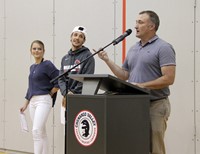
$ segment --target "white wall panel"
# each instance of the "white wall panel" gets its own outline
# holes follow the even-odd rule
[[[184,154],[195,153],[194,130],[195,126],[194,119],[194,110],[195,110],[194,106],[195,102],[194,93],[194,86],[195,84],[194,79],[195,75],[194,64],[194,1],[177,1],[169,4],[166,8],[170,8],[170,11],[164,16],[164,22],[165,30],[162,36],[167,36],[168,40],[172,40],[172,44],[174,45],[176,51],[177,63],[177,70],[175,83],[171,89],[171,101],[172,111],[171,116],[169,120],[169,125],[166,136],[167,151],[171,154],[181,153]],[[184,8],[180,7],[180,3],[185,6]],[[169,26],[170,30],[167,30]]]
[[[30,133],[25,134],[20,131],[19,114],[19,109],[23,104],[25,100],[24,97],[26,93],[28,83],[27,78],[28,80],[29,67],[34,61],[30,54],[30,45],[33,40],[38,39],[42,40],[46,46],[46,50],[45,57],[49,58],[52,53],[51,45],[52,43],[52,3],[49,3],[49,1],[38,1],[28,0],[30,1],[23,0],[17,1],[7,0],[6,3],[6,53],[6,67],[5,65],[6,73],[6,83],[5,92],[6,98],[5,117],[6,123],[5,128],[6,126],[5,137],[6,135],[5,145],[7,149],[16,149],[14,150],[33,152],[33,145],[31,131],[32,124],[30,123],[30,119],[28,109],[26,112],[29,123]],[[48,124],[48,132],[50,135],[50,131],[52,128],[50,124]],[[49,135],[50,140],[51,142],[53,136]],[[51,115],[48,119],[51,120]]]
[[[6,3],[6,31],[7,29],[6,38],[7,36],[6,43],[7,44],[6,49],[6,104],[6,129],[5,133],[6,139],[5,144],[7,149],[14,149],[24,151],[33,152],[33,145],[31,131],[32,124],[30,123],[30,119],[28,109],[26,112],[29,123],[30,133],[25,134],[20,131],[19,114],[19,108],[23,105],[24,101],[24,97],[26,93],[28,81],[27,82],[28,77],[29,67],[33,61],[30,54],[30,46],[31,42],[35,39],[40,39],[46,43],[50,37],[52,31],[49,25],[51,25],[51,7],[52,9],[51,3],[45,3],[45,1],[28,1],[22,0],[13,2],[12,0],[8,0]],[[20,142],[18,141],[20,137]]]
[[[60,62],[62,57],[68,52],[71,47],[70,37],[72,31],[74,27],[79,25],[81,26],[85,26],[87,30],[87,33],[85,46],[89,48],[93,53],[92,49],[98,50],[99,48],[104,46],[110,43],[113,39],[114,31],[113,26],[114,28],[113,21],[114,15],[113,0],[104,0],[100,1],[96,0],[95,1],[87,0],[82,1],[80,0],[70,1],[72,0],[64,0],[60,1],[56,1],[55,6],[56,13],[55,14],[55,45],[56,63],[60,69]],[[100,60],[96,54],[95,58],[96,62],[96,68],[95,73],[108,73],[111,71],[106,67],[105,63]],[[63,147],[59,149],[59,143],[64,142],[64,128],[65,127],[61,126],[63,130],[59,133],[63,133],[61,139],[60,136],[55,136],[55,154],[60,153],[61,149],[63,150]],[[111,46],[107,48],[109,53],[112,57],[113,47]],[[59,126],[59,119],[57,119],[55,124]]]
[[[86,26],[87,30],[87,36],[85,46],[89,47],[89,48],[93,53],[92,48],[97,50],[101,47],[103,47],[111,42],[114,38],[114,23],[113,25],[114,17],[114,6],[113,1],[106,1],[108,0],[99,1],[62,1],[56,2],[56,14],[55,19],[56,23],[55,27],[56,31],[56,58],[57,61],[60,65],[60,60],[66,53],[71,47],[70,38],[71,32],[74,27],[78,25]],[[98,59],[96,54],[95,58],[96,60],[96,69],[95,73],[109,73],[110,71],[102,61]],[[113,47],[111,46],[107,48],[109,53],[113,58]],[[107,11],[101,11],[105,9]]]
[[[72,1],[69,0],[57,1],[56,4],[56,54],[59,60],[64,56],[71,46],[70,39],[71,32],[75,26],[80,25],[87,27],[87,36],[85,45],[93,52],[92,49],[98,50],[99,48],[104,46],[111,42],[113,39],[114,32],[113,27],[114,13],[113,4],[113,0],[100,0],[102,1],[94,0],[96,1],[86,0],[82,1],[78,0]],[[105,65],[97,56],[95,56],[96,62],[96,73],[103,73],[110,72],[108,68]],[[109,54],[112,54],[113,50],[112,46],[107,48]]]

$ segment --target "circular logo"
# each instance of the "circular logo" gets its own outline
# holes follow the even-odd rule
[[[98,129],[97,124],[97,122],[94,116],[90,111],[84,110],[80,112],[79,112],[76,117],[74,123],[74,131],[76,138],[80,144],[84,146],[88,146],[92,145],[95,141],[97,136]]]

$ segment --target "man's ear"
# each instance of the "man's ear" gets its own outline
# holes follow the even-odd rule
[[[151,30],[155,29],[155,24],[150,24],[149,26]]]
[[[86,39],[85,37],[83,43],[84,44],[86,40]]]

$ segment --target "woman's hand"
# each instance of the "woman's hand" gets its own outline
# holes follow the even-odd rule
[[[20,109],[21,114],[22,113],[27,109],[29,103],[28,99]]]

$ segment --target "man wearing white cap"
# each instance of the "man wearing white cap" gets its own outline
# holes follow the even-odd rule
[[[92,54],[88,48],[83,45],[86,39],[86,28],[82,26],[76,26],[72,31],[70,40],[72,45],[71,48],[66,55],[62,58],[61,65],[60,74],[62,74],[68,70],[69,69],[78,64],[84,60]],[[63,106],[66,107],[66,95],[69,94],[80,94],[82,91],[82,83],[72,79],[66,77],[68,76],[63,76],[63,77],[59,79],[59,84],[61,93],[63,96]],[[93,57],[91,57],[86,61],[69,72],[69,74],[93,74],[95,69],[95,61]]]

